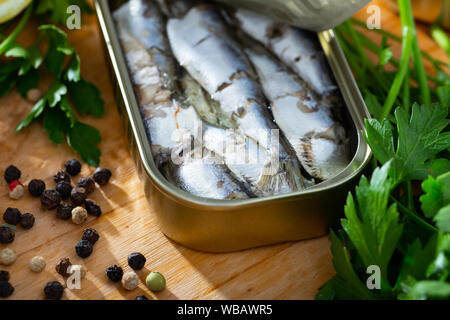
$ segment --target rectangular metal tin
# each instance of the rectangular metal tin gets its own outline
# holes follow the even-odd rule
[[[169,183],[155,166],[128,70],[115,29],[109,5],[113,0],[96,0],[95,4],[101,30],[110,62],[117,103],[126,131],[131,153],[134,160],[152,211],[157,216],[162,232],[175,241],[183,245],[197,250],[211,252],[227,252],[283,242],[318,237],[326,234],[332,224],[336,223],[343,212],[343,207],[348,192],[352,189],[371,155],[370,149],[363,138],[364,118],[369,118],[369,114],[341,48],[332,30],[319,33],[319,38],[348,108],[349,125],[353,126],[354,158],[346,169],[336,177],[302,192],[255,199],[230,201],[206,199],[186,193]]]

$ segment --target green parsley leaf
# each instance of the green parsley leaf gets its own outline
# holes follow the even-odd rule
[[[435,176],[440,173],[432,172],[436,168],[442,168],[443,160],[439,161],[438,165],[432,158],[440,152],[450,147],[450,132],[440,133],[448,125],[450,120],[446,119],[449,109],[438,104],[434,104],[428,107],[415,104],[412,109],[412,114],[409,120],[406,112],[403,108],[398,107],[395,112],[395,116],[398,128],[398,140],[396,146],[394,143],[394,129],[386,119],[380,124],[376,119],[366,120],[366,126],[367,132],[365,136],[377,160],[383,164],[393,158],[392,168],[393,184],[397,185],[401,182],[407,180],[417,180],[424,179],[429,175]]]
[[[51,140],[57,144],[63,143],[65,139],[65,133],[69,131],[70,127],[70,123],[66,116],[62,110],[58,108],[51,108],[45,113],[44,124],[44,128],[48,131],[50,140]]]
[[[391,162],[387,162],[382,168],[375,169],[370,182],[363,175],[356,190],[356,202],[352,194],[348,194],[345,210],[346,219],[341,220],[342,226],[366,266],[375,265],[379,266],[382,274],[382,287],[388,288],[387,275],[389,262],[403,231],[403,226],[399,221],[399,215],[395,204],[388,206],[389,195],[391,190],[391,182],[388,176],[391,164]]]
[[[49,44],[49,48],[46,55],[45,59],[45,63],[48,70],[53,73],[59,78],[60,74],[61,74],[64,61],[66,55],[71,55],[75,52],[73,48],[68,41],[66,33],[54,25],[43,25],[39,27],[39,29],[42,35],[48,40]]]
[[[37,87],[39,82],[40,76],[39,72],[35,69],[30,69],[24,76],[19,78],[17,84],[17,90],[23,98],[26,98],[27,94],[29,90]]]
[[[416,281],[412,278],[410,278],[407,286],[405,281],[403,285],[403,289],[404,293],[399,295],[399,299],[406,300],[413,300],[440,299],[444,299],[446,300],[450,298],[450,283],[443,282],[439,281],[428,280],[420,281]]]
[[[420,198],[422,211],[423,211],[426,217],[431,218],[435,216],[440,209],[450,204],[450,172],[447,173],[436,178],[428,177],[422,184],[422,188],[425,192]]]
[[[47,103],[46,97],[43,97],[36,103],[25,118],[25,119],[20,122],[16,128],[16,132],[20,131],[24,128],[28,126],[32,121],[40,116],[44,110]]]
[[[78,55],[77,54],[73,54],[65,71],[65,80],[71,82],[69,81],[78,82],[80,79],[80,59]]]
[[[77,122],[68,132],[67,140],[69,145],[76,151],[80,154],[83,160],[87,163],[92,166],[98,166],[100,162],[100,157],[101,153],[100,149],[95,145],[101,141],[100,132],[95,128],[89,125]]]
[[[81,78],[79,82],[70,82],[67,84],[70,92],[70,96],[74,104],[78,111],[82,115],[86,115],[90,114],[96,117],[104,116],[104,102],[102,98],[101,99],[101,94],[97,87],[95,87],[92,83],[88,82]]]
[[[379,56],[379,65],[382,66],[386,65],[392,59],[393,55],[392,51],[388,48],[386,48],[382,50]]]
[[[440,209],[434,218],[436,225],[442,233],[443,232],[450,233],[450,204]]]
[[[58,81],[55,81],[51,86],[47,93],[46,94],[46,98],[50,107],[55,107],[61,100],[62,96],[64,96],[67,92],[67,87],[63,84]]]
[[[332,230],[330,234],[331,244],[331,250],[333,255],[333,259],[332,261],[337,275],[328,281],[320,290],[316,297],[316,298],[321,299],[335,298],[344,300],[349,299],[362,299],[366,300],[371,299],[375,299],[376,297],[359,278],[353,269],[348,253],[335,233]]]

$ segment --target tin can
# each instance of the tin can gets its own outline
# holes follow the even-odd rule
[[[343,212],[343,207],[348,193],[354,186],[363,169],[371,157],[371,151],[363,137],[364,119],[370,116],[339,44],[332,30],[319,33],[319,38],[347,106],[347,125],[354,157],[348,167],[336,177],[301,192],[246,200],[218,200],[202,198],[186,193],[168,182],[155,165],[135,94],[121,47],[115,28],[111,13],[122,1],[96,0],[95,4],[99,22],[110,62],[117,103],[126,131],[131,153],[134,160],[153,214],[156,215],[162,232],[172,240],[193,249],[209,252],[228,252],[277,243],[317,237],[327,234],[331,226],[338,221]]]

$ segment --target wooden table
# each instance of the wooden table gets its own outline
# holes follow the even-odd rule
[[[0,210],[2,214],[7,207],[18,207],[23,212],[32,212],[36,217],[36,223],[32,230],[26,231],[18,227],[15,240],[9,247],[15,250],[18,256],[14,265],[0,268],[11,271],[11,282],[16,289],[11,299],[42,299],[45,283],[53,280],[64,281],[55,271],[55,265],[60,258],[69,257],[74,264],[83,264],[88,270],[87,278],[82,281],[82,290],[65,290],[64,299],[132,299],[138,295],[145,294],[156,299],[312,299],[320,286],[334,274],[329,247],[328,237],[271,246],[227,254],[209,254],[189,250],[167,239],[159,230],[153,214],[150,210],[131,158],[113,97],[111,84],[95,16],[90,16],[80,31],[70,32],[70,41],[81,56],[83,76],[94,83],[101,89],[106,105],[106,116],[99,119],[84,117],[82,121],[95,125],[102,133],[103,141],[100,145],[102,152],[101,165],[112,169],[113,177],[110,184],[96,191],[91,197],[101,205],[104,213],[99,219],[90,218],[83,227],[55,218],[55,212],[41,210],[39,200],[27,195],[18,201],[11,200],[8,196],[8,188],[4,179],[0,180]],[[10,164],[14,164],[22,170],[22,182],[27,183],[33,178],[43,178],[48,186],[53,186],[52,175],[61,168],[64,161],[75,156],[67,145],[57,146],[49,141],[41,124],[34,124],[19,134],[14,133],[14,126],[25,116],[32,106],[29,102],[23,100],[15,91],[0,99],[0,173]],[[150,270],[158,270],[166,276],[168,285],[166,290],[155,295],[148,292],[142,282],[135,291],[127,292],[119,285],[106,280],[105,268],[112,264],[118,264],[128,271],[126,256],[133,251],[140,251],[148,258],[145,269],[138,273],[142,281]],[[84,227],[96,228],[101,236],[91,257],[83,260],[75,254],[74,246],[79,240]],[[41,274],[30,272],[29,261],[35,255],[42,255],[47,261],[47,267]],[[383,7],[383,28],[399,32],[398,18]],[[425,34],[420,35],[425,49],[437,58],[446,59],[445,55]],[[84,166],[81,175],[90,175],[95,168]],[[34,36],[31,28],[23,41],[27,42]],[[359,17],[365,20],[365,13],[360,13]],[[0,244],[0,249],[7,247]]]

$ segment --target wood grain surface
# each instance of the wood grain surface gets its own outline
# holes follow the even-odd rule
[[[81,56],[83,76],[101,89],[106,105],[106,116],[99,119],[85,117],[82,121],[93,124],[100,129],[103,139],[100,145],[102,152],[101,165],[111,169],[113,173],[111,183],[95,191],[90,197],[101,205],[104,213],[99,219],[90,218],[84,226],[76,226],[70,222],[57,219],[54,212],[41,209],[39,200],[28,195],[17,201],[9,199],[7,183],[2,178],[0,182],[0,214],[8,207],[17,207],[23,212],[32,212],[36,217],[36,225],[30,230],[26,231],[18,227],[15,240],[10,246],[0,245],[0,250],[8,246],[17,252],[17,261],[12,266],[0,268],[11,272],[11,282],[16,289],[10,299],[44,299],[43,290],[46,283],[56,279],[62,282],[63,278],[55,272],[55,265],[60,258],[69,257],[74,264],[82,264],[89,270],[80,290],[65,290],[63,299],[132,299],[138,295],[144,294],[155,299],[312,299],[320,286],[334,274],[329,247],[328,237],[292,243],[288,243],[227,254],[209,254],[189,250],[167,239],[159,230],[154,216],[149,207],[129,152],[113,96],[111,83],[107,70],[105,54],[102,48],[101,39],[95,16],[89,16],[81,30],[70,32],[69,39]],[[47,135],[41,124],[33,124],[21,133],[14,133],[15,125],[25,116],[32,106],[14,91],[0,99],[0,173],[10,164],[14,164],[22,170],[22,182],[26,184],[33,178],[43,178],[49,187],[53,187],[52,175],[62,167],[63,162],[76,156],[67,145],[57,146],[48,140]],[[142,252],[147,258],[145,269],[137,273],[143,282],[149,270],[158,270],[167,277],[167,289],[155,295],[149,292],[142,281],[138,289],[131,292],[126,291],[119,285],[108,281],[105,275],[105,268],[112,264],[118,264],[128,271],[126,256],[133,251]],[[75,253],[74,248],[86,226],[95,228],[101,236],[91,257],[82,260]],[[424,29],[420,35],[422,47],[437,58],[445,60],[446,56],[427,36]],[[383,6],[383,28],[400,33],[398,17]],[[48,265],[42,273],[36,274],[29,269],[29,260],[36,255],[44,256]],[[35,26],[30,26],[21,40],[26,43],[33,39]],[[81,175],[74,179],[74,184],[79,177],[90,175],[95,168],[84,166]],[[365,9],[357,17],[366,19]]]

